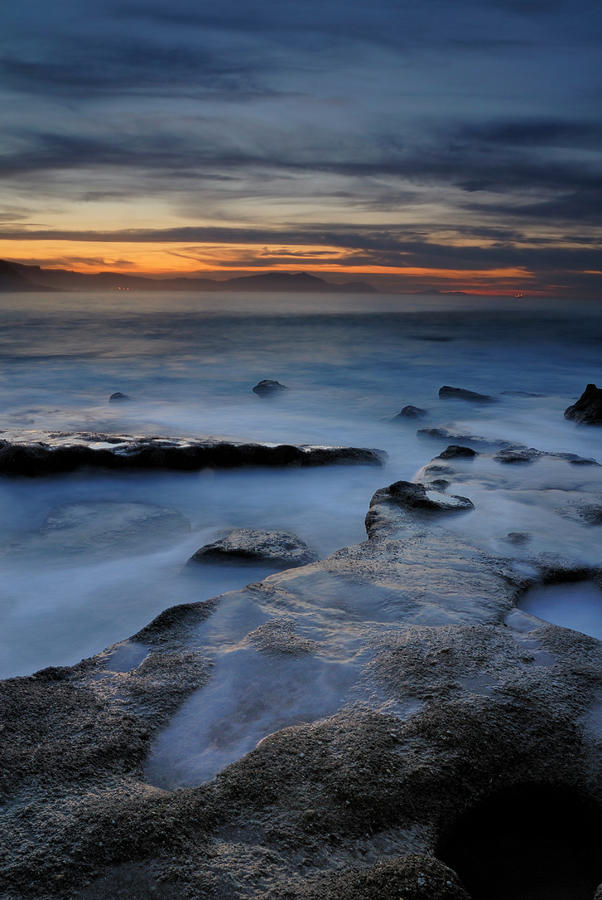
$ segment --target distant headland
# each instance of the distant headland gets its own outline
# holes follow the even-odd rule
[[[319,293],[379,293],[374,286],[364,281],[351,281],[343,283],[334,283],[304,272],[299,273],[271,272],[220,280],[192,277],[174,277],[159,278],[110,272],[88,274],[62,269],[49,269],[0,260],[0,291],[10,292],[67,291],[83,290],[94,291],[166,291],[261,291]]]

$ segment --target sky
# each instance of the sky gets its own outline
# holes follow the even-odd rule
[[[338,281],[362,278],[384,289],[405,292],[447,290],[602,298],[602,4],[597,0],[284,0],[20,0],[0,10],[0,258],[56,268],[155,274],[199,274],[222,278],[271,270],[306,271]]]

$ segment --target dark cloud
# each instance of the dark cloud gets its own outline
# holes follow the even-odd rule
[[[296,256],[294,244],[339,248],[342,265],[477,268],[513,266],[557,273],[597,268],[594,226],[602,225],[602,128],[600,124],[602,7],[591,0],[577,0],[570,8],[559,0],[380,0],[364,5],[337,0],[223,1],[212,6],[192,0],[90,0],[84,5],[78,0],[22,0],[3,9],[3,32],[0,36],[0,100],[5,111],[0,139],[0,174],[7,203],[0,214],[3,236],[24,239],[158,241],[266,246],[248,257],[260,264],[317,263],[324,258],[319,250]],[[85,200],[87,222],[94,204],[123,208],[118,221],[149,221],[132,216],[139,198],[150,199],[184,223],[182,228],[88,232],[52,227],[58,209],[63,222]],[[29,214],[48,225],[21,227]],[[193,222],[223,221],[223,227],[193,227]],[[539,232],[554,227],[554,242]]]

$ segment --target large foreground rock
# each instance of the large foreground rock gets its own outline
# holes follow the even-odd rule
[[[585,424],[602,425],[602,389],[598,388],[595,384],[588,384],[585,390],[577,402],[566,409],[564,414],[565,418],[573,420],[579,423]]]
[[[295,535],[281,531],[266,531],[241,528],[233,530],[223,537],[202,547],[194,553],[189,562],[195,564],[206,562],[259,562],[273,565],[278,568],[301,566],[314,561],[318,558],[307,544]]]
[[[0,684],[0,782],[4,797],[0,851],[0,894],[7,898],[239,898],[337,900],[510,900],[554,896],[559,884],[566,885],[565,898],[591,898],[602,878],[599,849],[602,796],[602,644],[587,635],[542,622],[517,608],[521,594],[538,581],[584,576],[568,558],[561,564],[526,556],[532,543],[498,555],[462,535],[457,524],[476,522],[479,506],[462,518],[422,506],[429,478],[442,467],[440,458],[423,469],[421,484],[382,489],[374,496],[367,519],[368,539],[304,568],[290,569],[212,601],[169,608],[131,639],[71,668],[55,668]],[[527,468],[502,466],[483,455],[446,459],[446,480],[476,497],[511,479],[531,479],[529,515],[549,509],[550,495],[579,494],[584,479],[600,480],[599,468],[575,469],[567,459],[543,456]],[[204,781],[197,773],[217,756],[222,761]],[[555,488],[565,474],[577,488],[560,492]],[[509,527],[503,516],[494,523],[505,538]],[[590,566],[589,577],[600,579],[600,570]]]
[[[336,463],[381,465],[386,455],[380,450],[349,447],[252,443],[215,439],[167,438],[82,432],[15,432],[0,432],[0,474],[13,475],[40,476],[72,471],[87,466],[115,469],[154,469],[195,470],[206,468],[232,468],[248,466],[318,466]]]

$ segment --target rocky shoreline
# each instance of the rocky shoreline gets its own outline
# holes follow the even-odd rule
[[[318,562],[282,572],[210,601],[169,608],[136,635],[75,666],[51,669],[1,683],[3,825],[1,895],[6,898],[232,898],[360,900],[504,900],[531,897],[597,898],[602,891],[599,850],[602,797],[602,644],[592,637],[544,622],[520,610],[520,599],[532,584],[588,578],[602,586],[602,569],[580,567],[568,559],[531,557],[493,554],[445,527],[450,518],[475,515],[471,493],[517,471],[489,454],[463,454],[455,446],[421,470],[416,483],[396,482],[375,493],[366,517],[367,540]],[[353,675],[329,710],[314,721],[279,721],[258,744],[206,781],[174,790],[159,786],[153,766],[162,743],[178,748],[171,729],[225,675],[209,631],[214,623],[227,622],[241,609],[249,623],[231,641],[260,685],[303,671],[308,692],[320,696],[311,678],[321,669]],[[111,459],[130,458],[83,441],[81,454],[108,453]],[[558,455],[553,462],[576,474],[569,458]],[[41,459],[50,460],[57,449],[41,448]],[[579,485],[567,502],[580,502]],[[333,448],[312,448],[321,458]]]

